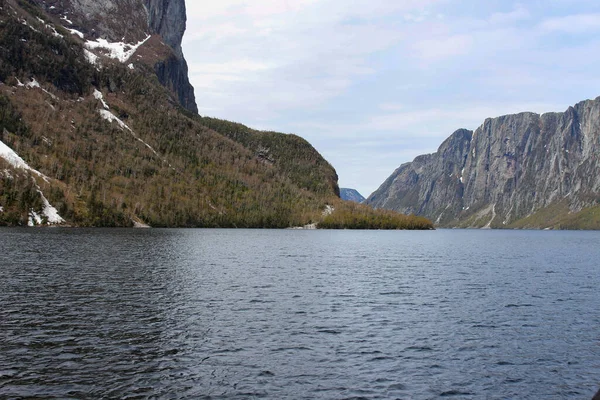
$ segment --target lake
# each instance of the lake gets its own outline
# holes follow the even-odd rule
[[[42,398],[305,399],[434,399],[447,397],[465,399],[590,399],[600,386],[600,232],[442,230],[417,232],[375,231],[46,229],[0,229],[0,398]]]

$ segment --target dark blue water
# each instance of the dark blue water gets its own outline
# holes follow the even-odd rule
[[[466,231],[397,232],[215,230],[122,230],[4,229],[0,231],[0,398],[10,398],[337,399],[353,398],[376,399],[590,399],[600,384],[600,232]]]

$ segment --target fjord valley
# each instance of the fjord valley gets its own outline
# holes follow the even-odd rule
[[[401,166],[365,201],[373,207],[394,210],[404,213],[413,213],[432,219],[436,225],[444,227],[533,228],[566,229],[600,229],[600,98],[580,102],[561,113],[538,114],[529,112],[486,119],[484,123],[474,131],[459,129],[443,142],[435,153],[420,156]]]
[[[30,225],[196,227],[252,227],[281,228],[318,223],[324,216],[323,212],[329,205],[334,212],[349,208],[340,200],[336,171],[308,142],[296,135],[257,131],[240,124],[198,115],[193,89],[188,80],[186,62],[180,45],[186,22],[184,1],[56,1],[4,0],[0,2],[0,225]],[[432,227],[420,219],[409,226]],[[370,216],[384,214],[368,210]]]

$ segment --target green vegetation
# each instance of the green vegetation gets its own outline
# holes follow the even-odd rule
[[[595,205],[584,209],[578,212],[570,212],[567,200],[563,200],[550,205],[527,217],[512,223],[508,228],[527,229],[556,229],[579,230],[593,230],[600,229],[600,205]]]
[[[339,196],[339,188],[337,184],[337,175],[329,163],[304,139],[296,135],[273,132],[264,132],[253,130],[241,124],[207,117],[202,117],[201,122],[207,127],[241,144],[252,151],[264,163],[274,165],[278,171],[286,175],[299,187],[319,194],[328,194],[332,192]]]
[[[426,230],[433,229],[433,223],[424,217],[410,216],[405,215],[392,211],[379,209],[375,210],[368,206],[352,202],[340,201],[335,203],[334,212],[325,216],[322,221],[317,224],[318,229],[396,229],[419,230]]]

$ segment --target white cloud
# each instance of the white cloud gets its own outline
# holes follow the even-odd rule
[[[542,31],[551,32],[556,32],[572,34],[580,34],[600,31],[600,14],[579,14],[547,19],[541,23],[540,27]]]
[[[531,19],[530,11],[522,5],[518,4],[512,11],[508,12],[497,12],[493,13],[489,19],[489,23],[496,25],[502,25],[511,24],[519,21]]]

